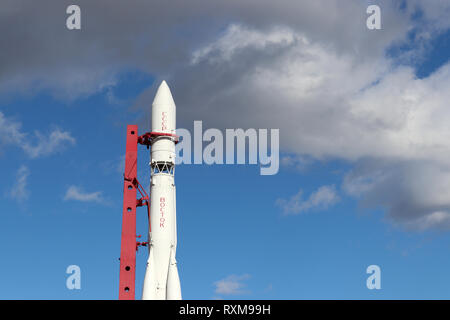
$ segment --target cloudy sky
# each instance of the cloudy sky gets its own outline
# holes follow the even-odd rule
[[[2,164],[0,191],[0,249],[9,265],[0,267],[0,298],[117,298],[120,245],[122,174],[126,124],[138,124],[141,134],[149,130],[150,106],[158,84],[165,78],[171,88],[177,107],[177,127],[191,129],[195,120],[203,120],[203,128],[276,128],[280,130],[280,172],[273,176],[260,176],[256,165],[182,165],[176,170],[179,246],[177,250],[184,298],[268,298],[447,298],[450,237],[450,126],[450,60],[450,4],[446,1],[348,1],[328,0],[304,1],[155,1],[59,1],[3,0],[0,9],[0,160]],[[82,290],[66,290],[66,268],[73,263],[82,269]],[[366,289],[366,268],[374,263],[382,269],[382,290]],[[76,3],[81,9],[81,30],[66,29],[66,7]],[[381,30],[368,30],[366,8],[373,3],[381,8]],[[139,153],[139,175],[148,187],[147,149]],[[139,250],[137,284],[140,291],[146,259],[145,250]],[[141,234],[146,234],[144,213],[138,222]]]

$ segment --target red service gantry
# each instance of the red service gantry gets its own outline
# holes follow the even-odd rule
[[[149,242],[140,242],[135,240],[141,237],[136,235],[136,207],[147,206],[147,215],[150,222],[150,200],[149,196],[137,179],[137,150],[138,144],[146,145],[149,150],[153,139],[159,136],[171,136],[175,137],[175,141],[178,142],[178,137],[172,134],[155,132],[149,132],[138,137],[138,125],[127,125],[127,131],[125,165],[123,196],[123,210],[122,223],[121,244],[120,267],[119,290],[119,300],[135,300],[135,280],[136,252],[140,246],[147,246]],[[136,198],[139,191],[140,198]]]

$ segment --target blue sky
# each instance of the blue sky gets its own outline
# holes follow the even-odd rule
[[[449,299],[450,237],[447,216],[450,207],[448,169],[432,147],[434,140],[426,140],[419,151],[398,155],[397,137],[403,137],[402,125],[394,122],[390,132],[400,132],[399,136],[360,136],[369,147],[357,144],[345,131],[325,132],[328,122],[322,119],[335,117],[328,109],[319,109],[318,104],[340,104],[337,113],[349,107],[356,115],[360,105],[374,121],[354,128],[354,133],[378,130],[396,117],[396,82],[401,96],[405,92],[424,92],[418,110],[430,110],[420,128],[409,127],[409,141],[423,143],[419,138],[425,131],[446,138],[448,134],[439,123],[450,116],[438,107],[447,104],[445,89],[450,86],[448,61],[450,54],[448,24],[430,25],[429,20],[442,22],[433,10],[423,12],[423,20],[417,21],[414,9],[388,12],[381,35],[369,45],[364,41],[374,35],[363,28],[349,39],[344,36],[330,45],[330,52],[322,50],[332,34],[316,30],[313,22],[296,25],[283,10],[278,14],[287,21],[280,29],[262,26],[251,13],[235,14],[236,8],[227,8],[227,15],[220,16],[220,27],[208,20],[194,20],[201,11],[172,28],[185,34],[181,45],[177,34],[155,49],[132,31],[143,26],[138,23],[128,30],[119,30],[117,47],[111,52],[98,24],[86,38],[82,32],[70,41],[88,47],[97,38],[100,53],[82,55],[62,63],[47,58],[48,43],[44,40],[41,49],[43,58],[30,63],[30,72],[20,68],[2,73],[0,91],[0,159],[2,165],[0,191],[0,249],[4,262],[0,267],[0,299],[118,299],[122,194],[122,174],[126,124],[138,124],[140,135],[148,130],[151,101],[161,78],[167,79],[177,106],[179,126],[190,128],[193,120],[203,120],[203,128],[280,128],[280,172],[272,176],[260,176],[258,165],[181,165],[176,168],[178,241],[177,255],[183,299]],[[325,61],[342,58],[342,69],[321,62],[316,64],[298,60],[301,70],[306,70],[297,83],[283,72],[286,55],[296,71],[298,53],[312,52]],[[304,203],[323,186],[331,187],[336,198],[332,203],[300,211],[291,205]],[[140,248],[137,257],[136,293],[140,298],[147,257],[146,249]],[[70,264],[81,267],[81,290],[68,290],[66,269]],[[381,290],[368,290],[366,269],[370,264],[381,267]],[[140,182],[148,187],[148,150],[141,145],[138,153]],[[141,207],[138,211],[138,233],[147,238],[147,213]],[[381,97],[375,107],[389,105],[393,115],[380,115],[371,109],[373,96]],[[331,75],[317,87],[325,95],[315,95],[310,86],[321,72]],[[316,109],[296,111],[296,101],[312,104]],[[355,41],[356,50],[337,54],[348,41]],[[249,86],[237,104],[235,95],[243,92],[239,86],[244,80]],[[351,83],[343,82],[340,74],[353,70]],[[96,9],[80,1],[80,6],[92,14]],[[260,70],[260,83],[252,77],[252,70]],[[242,62],[248,63],[248,75],[240,72]],[[356,9],[346,4],[339,16]],[[342,21],[342,28],[352,28],[352,22]],[[71,187],[76,189],[76,196],[66,196]],[[301,45],[300,34],[311,41]],[[444,158],[448,147],[444,142],[441,150]],[[416,31],[414,37],[408,30],[412,23]],[[381,72],[369,76],[375,65]],[[102,53],[109,64],[102,68]],[[267,96],[262,92],[263,88],[274,90]],[[152,57],[147,65],[141,55]],[[281,81],[272,82],[278,71]],[[301,118],[317,125],[310,127]],[[379,172],[386,180],[376,180]],[[336,119],[348,124],[347,117]],[[367,188],[367,175],[373,183]],[[85,80],[76,73],[87,73]],[[64,30],[63,37],[73,37]],[[25,10],[9,14],[26,14]],[[191,55],[201,62],[187,59]]]

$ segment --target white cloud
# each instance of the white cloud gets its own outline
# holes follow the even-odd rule
[[[21,130],[21,123],[16,121],[12,119],[6,118],[4,114],[0,110],[0,145],[15,144],[20,144],[25,139],[25,134]]]
[[[251,277],[249,274],[244,274],[242,275],[231,275],[223,279],[214,282],[215,288],[216,286],[215,292],[216,294],[229,295],[234,295],[245,294],[249,292],[245,289],[247,285],[243,282]]]
[[[282,155],[280,162],[282,166],[284,166],[287,168],[293,168],[298,171],[302,172],[306,171],[309,166],[313,164],[314,160],[310,157],[305,156],[296,154],[292,154],[288,155]]]
[[[276,202],[277,206],[281,207],[285,215],[286,214],[299,214],[311,210],[322,210],[326,209],[330,206],[335,204],[339,201],[339,197],[336,192],[334,184],[331,186],[322,186],[312,193],[310,195],[307,200],[303,200],[303,191],[301,190],[293,196],[288,200],[284,199],[277,199]]]
[[[35,158],[48,155],[59,152],[63,149],[68,145],[74,145],[76,140],[71,136],[70,132],[59,130],[61,129],[56,129],[47,136],[43,135],[39,131],[35,131],[35,135],[38,141],[37,144],[25,143],[23,147],[24,151],[32,158]]]
[[[315,35],[295,28],[258,28],[235,24],[219,38],[196,51],[202,53],[190,70],[189,79],[201,79],[188,82],[190,87],[180,91],[184,102],[189,106],[196,104],[204,105],[196,115],[194,107],[187,109],[197,119],[208,114],[221,115],[207,121],[211,127],[230,127],[281,128],[281,149],[291,154],[281,159],[283,165],[305,170],[305,160],[343,160],[356,167],[344,178],[343,188],[349,195],[357,197],[363,206],[385,208],[388,220],[398,225],[416,229],[431,228],[450,228],[446,218],[450,211],[450,198],[447,191],[450,184],[450,169],[447,163],[450,156],[450,110],[447,105],[450,100],[450,63],[445,64],[425,78],[417,78],[414,68],[404,63],[403,56],[388,57],[385,53],[394,42],[383,42],[377,54],[367,54],[360,51],[336,47],[325,43]],[[278,203],[286,213],[300,213],[313,207],[314,199],[303,200],[301,192],[290,199],[280,199]],[[292,42],[280,41],[269,49],[259,44],[264,42],[242,40],[240,33],[251,39],[274,38],[281,32]],[[235,49],[228,52],[220,49],[226,43],[232,43]],[[410,46],[422,51],[422,37]],[[183,81],[182,74],[173,78],[177,84]],[[361,33],[371,38],[373,33],[361,29]],[[431,32],[435,27],[427,26],[424,30]],[[364,170],[356,169],[364,165]],[[360,45],[359,39],[354,46]]]
[[[64,197],[64,200],[72,200],[84,202],[96,202],[100,203],[104,201],[102,197],[102,193],[100,191],[88,193],[89,192],[84,192],[81,188],[71,185],[68,189]]]
[[[269,284],[264,290],[264,292],[269,292],[273,290],[273,286],[270,282]]]
[[[426,79],[416,79],[412,67],[393,67],[393,61],[382,56],[377,59],[365,59],[352,53],[339,53],[318,42],[310,41],[302,34],[288,28],[282,29],[287,39],[297,39],[293,42],[280,42],[280,50],[267,61],[264,56],[266,52],[259,44],[242,40],[239,32],[250,38],[279,37],[279,29],[264,31],[233,25],[222,38],[200,50],[209,53],[217,68],[228,68],[236,72],[234,64],[239,65],[241,60],[246,64],[245,72],[232,74],[233,80],[225,90],[207,90],[213,92],[222,92],[209,107],[216,109],[225,108],[226,103],[230,114],[236,120],[233,111],[240,110],[239,125],[246,127],[277,127],[288,133],[282,143],[285,149],[317,158],[335,157],[353,161],[366,157],[391,157],[407,159],[429,157],[436,157],[438,151],[444,161],[450,156],[450,147],[447,142],[450,138],[450,130],[447,124],[450,118],[447,102],[450,97],[450,65],[446,65]],[[233,50],[223,56],[211,53],[211,47],[222,47],[222,41],[233,42],[239,48],[239,41],[243,41],[242,47],[254,54],[247,57]],[[213,75],[206,80],[213,83],[223,83]],[[225,126],[231,118],[217,119]],[[247,102],[257,96],[257,104]],[[206,68],[202,64],[197,68]]]
[[[248,28],[238,24],[231,24],[228,28],[225,34],[216,41],[206,46],[195,51],[192,55],[191,63],[195,64],[203,60],[207,60],[211,63],[230,60],[233,56],[237,52],[250,48],[260,50],[264,50],[271,46],[284,46],[292,44],[295,39],[294,34],[288,29],[280,27],[276,27],[269,33],[258,33]]]
[[[344,178],[342,186],[344,191],[351,196],[358,197],[374,189],[377,184],[378,184],[386,178],[386,174],[384,170],[371,170],[363,174],[359,173],[360,174],[352,174],[352,172],[348,173]]]
[[[29,134],[22,131],[21,127],[22,127],[21,123],[10,118],[7,118],[0,110],[0,145],[14,145],[23,149],[24,152],[31,158],[36,158],[45,156],[59,152],[64,149],[68,145],[72,145],[76,143],[76,139],[72,137],[70,132],[61,130],[62,129],[57,128],[50,132],[48,136],[38,131],[34,131],[34,137],[29,138]]]
[[[24,165],[22,165],[18,170],[16,176],[16,180],[9,194],[9,196],[19,202],[19,203],[24,201],[28,199],[29,195],[29,192],[27,188],[28,181],[28,177],[30,173],[30,170]]]

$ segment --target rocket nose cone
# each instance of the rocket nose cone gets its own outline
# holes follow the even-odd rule
[[[167,81],[162,81],[158,89],[155,97],[153,103],[153,105],[160,104],[171,105],[175,105],[171,92],[166,82]]]

